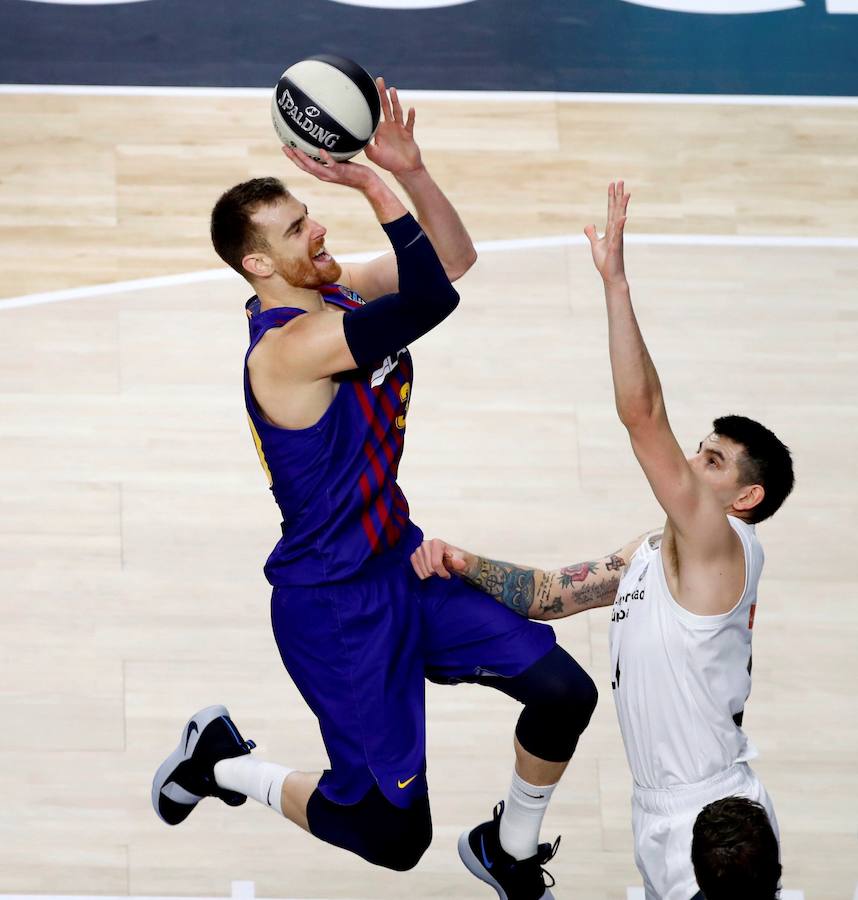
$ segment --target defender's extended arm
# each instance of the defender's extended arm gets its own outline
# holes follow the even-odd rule
[[[612,605],[622,575],[643,537],[638,537],[616,552],[602,558],[579,563],[556,570],[546,570],[509,563],[475,555],[437,539],[424,542],[410,558],[418,577],[425,578],[435,574],[449,578],[451,571],[519,614],[534,619],[548,620],[565,617],[588,609]]]
[[[736,538],[714,493],[696,478],[673,433],[667,417],[660,381],[640,331],[631,301],[630,291],[624,268],[623,249],[623,232],[630,195],[624,192],[623,181],[609,186],[607,223],[604,237],[597,238],[595,225],[589,225],[584,231],[590,241],[594,262],[603,280],[608,318],[610,360],[618,415],[629,434],[633,449],[658,501],[666,513],[680,542],[693,545],[694,552],[706,556],[728,554],[733,551]]]

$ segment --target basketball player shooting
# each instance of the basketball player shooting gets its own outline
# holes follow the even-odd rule
[[[612,689],[628,761],[634,778],[633,829],[638,867],[643,877],[648,900],[689,900],[700,896],[691,860],[692,827],[703,806],[731,794],[762,803],[777,835],[777,824],[769,795],[747,762],[758,754],[742,729],[743,709],[751,688],[751,640],[758,585],[764,557],[754,526],[775,513],[794,486],[790,453],[772,432],[753,420],[734,415],[719,417],[692,457],[686,458],[673,433],[666,414],[660,382],[636,321],[624,267],[623,235],[629,198],[622,182],[609,185],[606,235],[599,237],[593,224],[585,228],[596,267],[603,279],[609,326],[609,350],[617,412],[629,435],[634,453],[667,517],[663,530],[634,540],[615,553],[550,572],[480,557],[438,540],[426,541],[411,557],[419,578],[460,576],[521,615],[545,621],[612,604],[610,643]]]
[[[551,900],[541,868],[557,848],[538,844],[539,825],[553,785],[564,770],[596,704],[593,681],[556,643],[552,627],[521,618],[461,580],[421,582],[408,561],[423,539],[397,481],[414,372],[407,346],[438,325],[459,303],[451,283],[471,267],[477,255],[459,216],[425,169],[414,135],[414,111],[405,119],[395,91],[378,80],[384,121],[366,155],[395,176],[417,208],[417,222],[374,170],[354,162],[336,163],[322,150],[323,165],[298,152],[283,148],[292,163],[323,182],[350,187],[364,194],[394,251],[363,265],[340,266],[325,247],[326,230],[276,178],[262,178],[235,186],[219,199],[212,213],[212,239],[218,254],[249,282],[257,294],[247,303],[251,334],[244,375],[245,400],[253,439],[283,517],[282,534],[264,569],[272,585],[271,618],[282,661],[318,720],[331,764],[324,773],[301,772],[254,757],[223,705],[205,708],[188,719],[176,749],[159,768],[152,785],[152,802],[159,817],[172,826],[184,820],[204,796],[214,796],[235,807],[251,797],[325,841],[353,852],[374,864],[399,871],[415,866],[432,837],[425,758],[424,677],[442,683],[474,682],[496,687],[525,705],[516,727],[514,791],[540,795],[505,816],[505,845],[521,864],[507,867],[498,854],[495,879],[507,900]],[[482,841],[483,855],[496,853],[497,827]]]

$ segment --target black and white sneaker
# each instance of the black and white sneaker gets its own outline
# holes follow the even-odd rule
[[[556,854],[560,838],[552,844],[540,844],[536,855],[524,860],[517,860],[502,849],[499,837],[500,820],[504,809],[502,800],[494,809],[492,820],[481,824],[460,836],[458,846],[460,858],[471,873],[495,889],[500,900],[553,900],[553,895],[549,889],[555,885],[553,877],[542,868]],[[550,883],[546,884],[545,877],[550,878]]]
[[[246,795],[219,788],[214,779],[214,765],[220,760],[248,754],[255,746],[254,741],[245,741],[236,728],[224,706],[216,705],[199,710],[185,725],[177,747],[160,766],[154,776],[151,795],[153,807],[158,816],[169,825],[176,825],[183,821],[204,796],[215,796],[232,806],[239,806],[247,800]]]

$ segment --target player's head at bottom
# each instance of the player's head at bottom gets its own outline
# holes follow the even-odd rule
[[[773,900],[777,899],[781,870],[778,843],[764,806],[743,797],[727,797],[709,804],[700,812],[694,825],[691,854],[696,879],[705,900]]]

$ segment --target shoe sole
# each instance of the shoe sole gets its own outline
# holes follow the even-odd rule
[[[186,722],[182,730],[179,743],[176,748],[164,761],[159,767],[153,779],[151,796],[153,808],[160,819],[167,824],[171,824],[161,815],[159,808],[159,797],[162,789],[169,776],[182,761],[189,758],[191,754],[186,754],[183,744],[188,730],[193,721],[197,724],[199,735],[213,721],[221,716],[228,717],[229,713],[225,706],[214,705],[205,708],[196,713]]]
[[[480,880],[494,888],[500,900],[509,900],[508,896],[501,885],[493,878],[480,859],[474,854],[469,842],[470,831],[465,831],[460,836],[458,842],[458,852],[461,860],[468,870]],[[547,888],[538,900],[554,900],[553,893]]]

